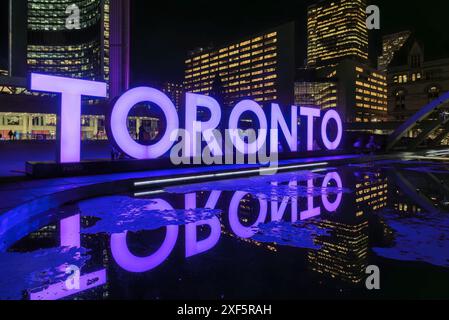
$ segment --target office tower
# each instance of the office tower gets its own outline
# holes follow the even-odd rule
[[[385,75],[373,68],[365,64],[357,63],[351,60],[347,60],[337,65],[335,77],[339,80],[338,90],[338,95],[342,105],[341,112],[347,122],[377,122],[386,121],[388,117],[387,112],[387,81]]]
[[[165,82],[162,86],[162,90],[171,100],[175,105],[178,111],[181,107],[182,107],[184,103],[183,98],[184,100],[184,90],[183,85],[178,83],[172,82]]]
[[[313,106],[322,109],[335,108],[338,110],[345,122],[377,122],[384,121],[388,118],[387,111],[387,85],[386,76],[382,73],[371,67],[366,64],[360,63],[353,60],[345,60],[340,62],[334,67],[323,68],[316,70],[314,74],[299,78],[295,84],[295,104],[301,105],[309,103]]]
[[[129,80],[130,0],[10,0],[9,5],[10,37],[9,42],[9,64],[8,77],[0,76],[0,93],[8,95],[18,95],[22,97],[13,97],[1,96],[0,123],[0,132],[16,131],[19,139],[54,139],[56,132],[56,115],[58,111],[58,99],[50,99],[49,95],[32,93],[27,90],[27,76],[32,72],[107,82],[108,86],[109,98],[115,98],[128,89]],[[106,101],[102,100],[83,100],[82,133],[83,139],[105,139],[104,116],[106,112]],[[68,19],[78,12],[74,9],[79,9],[79,29],[67,26]]]
[[[22,77],[26,76],[27,70],[26,64],[27,38],[27,25],[25,22],[27,18],[27,0],[9,0],[8,4],[9,8],[8,17],[9,15],[8,28],[9,41],[8,56],[8,70],[1,75],[16,77]]]
[[[28,29],[27,54],[28,72],[35,72],[77,78],[96,80],[104,81],[104,75],[102,59],[103,54],[102,27],[102,4],[101,0],[84,1],[60,0],[56,1],[36,0],[28,0]],[[79,29],[68,29],[66,23],[70,14],[66,13],[67,8],[72,4],[78,6],[80,21]]]
[[[295,28],[294,23],[289,23],[252,37],[246,37],[226,45],[213,48],[200,48],[189,53],[189,57],[185,62],[186,67],[184,84],[186,92],[209,94],[213,91],[214,82],[222,85],[223,103],[227,106],[232,106],[244,98],[250,98],[262,104],[276,101],[285,105],[293,103],[294,90],[293,92],[295,72],[295,58],[294,54],[295,44]]]
[[[386,76],[381,72],[371,67],[368,60],[368,30],[366,26],[366,0],[319,0],[308,8],[308,58],[306,70],[315,72],[313,76],[301,76],[297,77],[295,89],[298,94],[296,103],[301,103],[305,93],[312,90],[312,94],[317,98],[313,101],[319,109],[337,108],[347,123],[358,122],[378,122],[387,120],[387,89]]]
[[[76,0],[11,0],[9,6],[10,33],[9,60],[9,76],[26,78],[29,73],[34,72],[107,82],[110,87],[112,97],[117,96],[128,88],[129,78],[129,43],[130,21],[130,0],[94,0],[90,1]],[[79,26],[75,28],[69,26],[68,21],[79,12]]]
[[[104,60],[106,81],[110,82],[110,99],[114,98],[120,95],[124,92],[129,89],[130,75],[130,0],[104,0],[104,45],[105,49]]]
[[[381,71],[386,71],[389,65],[393,59],[396,52],[400,50],[406,42],[409,37],[410,37],[411,33],[410,31],[404,31],[398,33],[387,35],[383,37],[382,54],[378,59],[378,69]]]
[[[295,83],[295,105],[298,105],[304,107],[320,108],[321,110],[325,110],[331,108],[336,108],[338,99],[337,94],[337,82],[331,80],[330,78],[328,81],[316,82],[312,82],[300,81]]]
[[[363,62],[368,62],[368,30],[366,26],[366,9],[367,5],[365,0],[321,0],[308,7],[308,19],[307,23],[308,35],[307,65],[310,67],[324,67],[333,65],[345,59],[354,59]]]

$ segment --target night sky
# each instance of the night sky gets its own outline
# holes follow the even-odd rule
[[[293,20],[297,21],[298,65],[301,65],[306,56],[306,7],[313,1],[303,0],[260,0],[256,1],[230,0],[226,1],[182,0],[161,1],[157,6],[154,1],[132,0],[132,77],[134,85],[143,84],[149,81],[182,81],[183,77],[184,62],[188,50],[210,44],[217,44],[260,32],[268,28]],[[379,5],[381,12],[381,31],[370,31],[371,56],[375,57],[380,47],[381,35],[409,29],[414,31],[416,36],[424,42],[426,55],[430,57],[439,56],[449,56],[449,0],[410,1],[406,0],[373,0],[369,3]],[[0,25],[0,64],[6,64],[7,32],[6,10],[1,10]]]

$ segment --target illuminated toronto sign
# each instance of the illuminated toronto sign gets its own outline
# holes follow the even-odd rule
[[[257,102],[250,100],[243,100],[233,108],[228,119],[223,119],[222,106],[213,98],[205,95],[186,93],[185,100],[185,123],[181,124],[178,113],[172,101],[161,91],[148,87],[138,87],[128,91],[118,98],[112,107],[107,121],[109,139],[120,150],[131,158],[140,160],[157,159],[169,154],[181,154],[183,158],[200,158],[206,153],[201,151],[204,143],[211,158],[221,159],[235,150],[242,155],[253,155],[263,153],[271,155],[279,153],[279,147],[288,152],[311,151],[316,149],[315,142],[323,150],[337,150],[342,142],[343,130],[342,119],[334,109],[323,111],[314,108],[291,106],[285,110],[275,103],[267,108],[262,108]],[[81,100],[83,96],[87,97],[104,98],[108,95],[106,83],[38,74],[32,74],[30,90],[61,94],[61,104],[59,126],[60,149],[58,163],[80,163]],[[143,145],[133,139],[128,130],[127,119],[132,108],[138,104],[148,102],[158,106],[162,111],[166,120],[165,131],[157,143],[150,145]],[[251,125],[258,123],[257,135],[255,130],[244,130],[240,128],[240,121],[250,114],[252,119]],[[207,109],[211,118],[205,122],[198,119],[198,112],[200,108]],[[225,139],[221,136],[225,130]],[[247,132],[254,132],[253,136]],[[227,142],[223,148],[223,141]],[[224,127],[228,129],[219,130]]]

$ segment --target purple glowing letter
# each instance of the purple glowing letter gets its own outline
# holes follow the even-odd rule
[[[341,204],[343,193],[340,189],[337,192],[337,197],[336,199],[332,204],[329,200],[327,195],[325,194],[322,195],[322,201],[325,208],[328,212],[336,212]],[[333,172],[326,175],[323,181],[322,187],[323,189],[328,188],[329,182],[333,180],[337,183],[337,188],[341,189],[342,187],[342,181],[340,176],[337,172]]]
[[[79,248],[81,245],[80,228],[81,222],[81,218],[79,214],[78,214],[71,217],[64,219],[60,221],[60,241],[61,247],[74,247]]]
[[[318,109],[304,107],[300,107],[300,115],[306,117],[307,117],[307,151],[313,151],[314,139],[314,118],[319,118],[321,114],[320,110]]]
[[[62,163],[75,163],[80,162],[81,120],[81,97],[86,96],[103,98],[107,96],[107,87],[106,83],[45,75],[32,73],[31,76],[31,90],[36,91],[49,92],[62,94],[60,117],[58,126],[60,126],[60,152],[58,161]]]
[[[66,282],[61,282],[47,286],[41,290],[31,290],[30,295],[30,300],[33,301],[37,300],[40,301],[51,301],[63,299],[98,287],[107,284],[107,278],[106,269],[102,269],[102,270],[92,273],[84,275],[80,277],[80,289],[68,290],[65,283]]]
[[[291,133],[286,122],[283,116],[280,108],[278,104],[272,104],[271,117],[271,152],[278,152],[279,133],[278,126],[279,125],[285,137],[288,142],[289,146],[291,152],[296,152],[298,148],[298,137],[297,133],[298,129],[298,113],[296,105],[291,107]]]
[[[238,212],[241,200],[249,193],[241,192],[236,192],[233,197],[230,204],[229,209],[229,223],[232,230],[237,236],[243,239],[247,239],[252,237],[256,233],[252,229],[252,227],[256,227],[260,224],[265,222],[267,216],[268,208],[267,199],[259,199],[260,206],[260,210],[258,218],[254,225],[251,227],[246,227],[242,225],[239,219]]]
[[[329,110],[324,116],[322,121],[321,132],[322,139],[325,146],[328,150],[335,150],[339,147],[342,140],[343,130],[342,121],[340,115],[334,110]],[[336,138],[333,142],[329,140],[327,132],[327,129],[329,122],[332,119],[336,120],[337,126],[337,134]]]
[[[221,226],[220,221],[218,217],[214,217],[211,219],[207,220],[189,224],[185,225],[186,241],[186,258],[194,256],[208,251],[217,245],[221,235]],[[221,191],[213,191],[206,205],[206,209],[215,209],[216,205],[221,194]],[[204,226],[206,225],[210,227],[210,234],[208,238],[200,241],[197,240],[197,228],[200,226]],[[196,209],[196,193],[185,195],[185,200],[186,210],[192,209]]]
[[[164,262],[172,252],[177,240],[179,227],[175,225],[167,226],[166,235],[165,239],[161,247],[153,254],[147,257],[138,257],[131,253],[127,244],[127,232],[119,234],[113,234],[111,237],[111,248],[112,254],[117,264],[127,271],[133,273],[141,273],[149,271],[155,268]],[[149,210],[174,211],[173,207],[165,201],[160,199],[158,199],[148,206]]]
[[[300,217],[302,221],[305,220],[321,215],[321,208],[319,207],[314,207],[314,180],[310,178],[307,182],[307,210],[303,212],[300,213]]]
[[[136,159],[156,159],[168,152],[173,144],[171,140],[172,135],[176,136],[179,128],[179,121],[177,112],[173,103],[165,94],[158,90],[147,87],[139,87],[128,91],[119,98],[114,107],[111,115],[110,126],[111,132],[118,147],[129,156]],[[128,114],[135,105],[142,102],[151,102],[157,105],[161,108],[165,115],[167,127],[165,134],[159,142],[150,146],[142,145],[136,142],[129,134],[127,122]]]
[[[239,128],[238,127],[239,121],[243,113],[247,112],[251,112],[255,114],[259,121],[260,127],[257,140],[249,144],[245,143],[239,134],[236,134],[234,143],[237,150],[243,154],[254,154],[258,152],[264,145],[266,141],[267,137],[267,119],[260,105],[255,102],[251,100],[243,100],[234,107],[230,116],[229,123],[229,127],[230,131],[237,132]]]
[[[222,152],[218,146],[212,134],[212,130],[216,129],[219,125],[221,120],[221,109],[219,103],[214,99],[208,96],[191,93],[186,93],[186,114],[185,116],[186,120],[185,127],[186,125],[186,130],[189,134],[191,138],[190,140],[191,144],[190,149],[190,156],[195,157],[199,157],[200,150],[197,150],[197,133],[202,133],[207,141],[214,140],[215,147],[210,149],[214,151],[214,156],[221,156]],[[197,122],[198,108],[201,107],[209,109],[211,116],[210,120],[206,122]]]

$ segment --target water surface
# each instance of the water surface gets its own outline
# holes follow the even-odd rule
[[[0,253],[0,299],[287,299],[342,298],[449,298],[449,172],[446,164],[400,161],[385,161],[371,164],[248,178],[171,187],[156,195],[138,198],[125,194],[85,200],[48,212],[33,222],[33,232],[25,237],[16,239],[17,230],[5,230],[0,237],[14,244]],[[366,270],[372,264],[381,269],[381,291],[368,291],[365,286]]]

